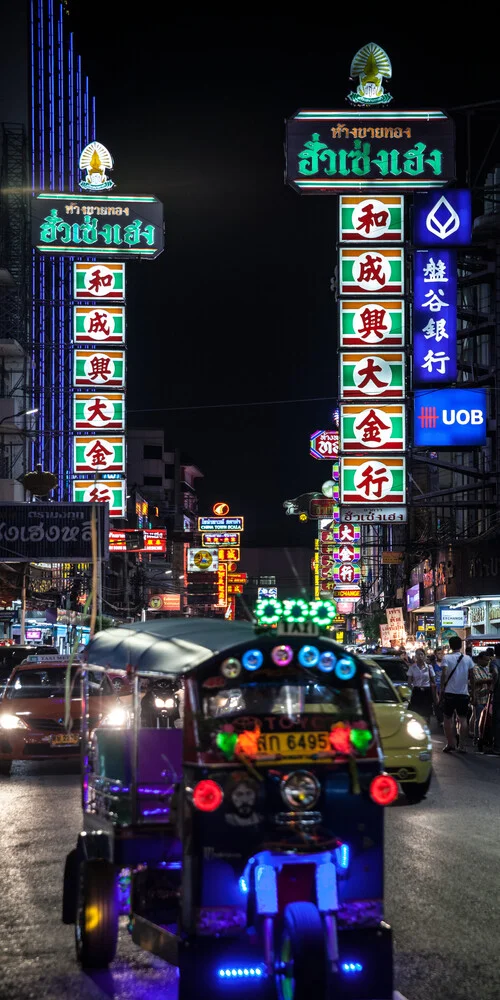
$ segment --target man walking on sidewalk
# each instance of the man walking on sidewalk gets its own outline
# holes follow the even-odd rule
[[[474,663],[471,657],[461,652],[462,640],[457,636],[452,636],[449,641],[451,653],[443,658],[442,665],[441,688],[442,706],[444,718],[444,729],[448,744],[443,748],[443,752],[450,753],[456,749],[456,737],[454,720],[455,712],[459,720],[460,730],[459,752],[466,753],[466,747],[465,743],[468,731],[467,713],[469,700],[469,676],[474,667]]]

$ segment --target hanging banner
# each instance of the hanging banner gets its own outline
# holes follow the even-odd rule
[[[380,353],[375,354],[361,353],[342,353],[340,357],[340,376],[341,398],[346,399],[358,399],[362,397],[370,397],[382,399],[402,399],[405,395],[405,356],[403,352]]]
[[[348,404],[341,404],[340,409],[341,443],[342,452],[357,452],[365,450],[374,451],[403,452],[405,448],[405,404],[384,405],[376,403],[372,406]]]
[[[300,193],[317,194],[359,193],[369,189],[370,196],[377,192],[428,190],[445,186],[455,179],[454,122],[441,111],[411,111],[382,109],[373,111],[360,108],[356,110],[300,110],[286,122],[286,182]]]
[[[340,348],[358,348],[371,349],[375,347],[385,349],[391,347],[402,347],[405,343],[405,322],[404,303],[403,299],[366,301],[339,299],[340,319],[339,323],[340,335]]]
[[[125,397],[123,393],[83,393],[76,392],[73,397],[74,413],[74,421],[73,426],[74,430],[95,430],[99,431],[104,428],[108,430],[125,430]]]
[[[342,460],[341,471],[341,500],[343,504],[365,504],[369,502],[376,504],[404,504],[406,497],[406,469],[405,458],[401,457],[368,458],[347,456]]]
[[[109,517],[126,517],[126,483],[124,479],[118,478],[116,479],[103,480],[95,479],[73,481],[73,501],[78,502],[93,502],[109,504]]]
[[[384,294],[391,295],[404,295],[404,269],[403,264],[404,254],[402,248],[395,249],[374,247],[373,249],[339,247],[339,295],[367,294],[378,295]]]
[[[457,379],[457,275],[456,252],[448,250],[437,250],[416,251],[414,255],[413,345],[413,383],[416,387],[431,384],[449,384]]]
[[[125,341],[125,305],[109,306],[104,307],[96,306],[73,306],[73,340],[75,344],[82,344],[97,343],[103,345],[121,344]]]
[[[85,436],[74,436],[74,453],[73,470],[76,474],[98,472],[112,472],[125,474],[125,439],[122,435],[117,437]]]
[[[124,387],[125,383],[125,352],[121,350],[86,350],[78,349],[73,352],[73,383],[75,387],[86,386],[95,386]]]
[[[339,242],[383,241],[385,243],[402,243],[404,239],[404,199],[401,195],[372,197],[340,195],[339,200]]]
[[[73,264],[74,284],[74,298],[78,300],[100,299],[121,300],[125,299],[125,263],[90,263],[78,262]]]

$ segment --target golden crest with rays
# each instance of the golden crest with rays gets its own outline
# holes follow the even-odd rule
[[[368,105],[387,104],[392,100],[392,96],[383,90],[382,83],[383,78],[390,79],[392,75],[392,67],[389,58],[384,50],[377,43],[370,42],[359,49],[352,61],[350,69],[350,78],[359,77],[359,84],[356,90],[348,94],[348,99],[351,103],[359,105]]]
[[[85,147],[80,156],[79,167],[82,170],[86,170],[85,178],[79,182],[79,186],[83,189],[89,191],[97,191],[109,189],[114,186],[114,182],[106,176],[106,170],[113,170],[113,159],[107,148],[101,143],[94,140]]]

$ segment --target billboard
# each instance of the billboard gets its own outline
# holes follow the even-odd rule
[[[147,552],[151,554],[161,554],[166,552],[166,529],[125,529],[121,530],[113,530],[109,532],[109,552],[127,552],[131,551],[140,552]]]
[[[219,560],[218,551],[206,548],[188,548],[187,553],[187,569],[188,573],[199,572],[216,572],[218,569],[218,564]]]
[[[181,594],[168,593],[166,594],[156,594],[149,599],[148,610],[153,611],[179,611],[181,608]]]
[[[441,628],[466,628],[468,624],[468,608],[441,607],[440,610]]]
[[[4,502],[0,504],[0,562],[92,562],[91,529],[92,510],[96,511],[99,549],[101,558],[108,558],[108,506],[89,503],[43,503]]]
[[[414,400],[414,446],[419,447],[467,448],[485,445],[487,438],[487,389],[447,388],[427,391],[416,390]]]
[[[339,304],[340,313],[339,317],[340,345],[343,349],[352,348],[359,348],[364,349],[402,347],[405,342],[405,323],[404,300],[400,299],[390,300],[379,299],[375,300],[354,300],[340,299]]]
[[[76,349],[73,353],[73,385],[77,387],[96,386],[100,387],[123,388],[125,384],[125,350],[104,350],[95,348],[90,350]]]
[[[125,263],[94,263],[76,262],[73,266],[73,297],[77,300],[89,300],[97,298],[101,300],[112,300],[119,301],[125,299]]]
[[[378,193],[424,190],[443,187],[455,178],[455,141],[453,121],[441,111],[369,110],[362,108],[356,110],[299,110],[286,122],[286,182],[300,194],[332,194],[369,191],[370,195]]]
[[[382,241],[389,244],[404,242],[404,199],[401,195],[375,197],[340,195],[339,200],[339,238],[340,242]]]
[[[470,189],[449,188],[445,193],[435,192],[428,194],[416,194],[414,201],[413,215],[414,225],[414,243],[416,247],[443,246],[455,247],[460,246],[469,246],[472,240],[472,195]]]
[[[332,430],[318,430],[313,433],[310,438],[310,453],[311,457],[321,460],[325,460],[334,458],[338,456],[339,448],[339,435],[338,431]]]
[[[346,456],[342,461],[341,482],[341,499],[343,504],[365,504],[369,502],[376,504],[404,504],[406,497],[406,466],[404,457],[393,457],[373,458]]]
[[[349,404],[341,404],[340,409],[340,419],[342,452],[378,451],[401,452],[405,451],[405,406],[401,403],[391,405],[375,403],[373,406]]]
[[[75,436],[73,440],[73,471],[78,474],[85,473],[106,472],[125,473],[125,438],[121,436],[92,436]]]
[[[360,248],[340,247],[339,252],[339,295],[346,295],[404,295],[404,249],[381,248],[377,247],[373,249]]]
[[[218,517],[220,516],[212,517],[198,517],[198,532],[211,531],[218,532],[222,531],[239,532],[244,529],[244,518],[240,516]]]
[[[457,374],[457,275],[456,254],[453,250],[434,250],[416,251],[414,255],[413,342],[413,384],[418,387],[430,384],[448,384],[456,380]]]
[[[97,478],[73,481],[73,500],[77,503],[87,502],[109,505],[109,517],[126,517],[126,481],[119,477],[102,480]]]
[[[73,399],[74,418],[73,427],[74,431],[87,430],[99,431],[104,430],[125,430],[125,398],[124,393],[97,393],[75,392]]]
[[[360,353],[342,353],[340,357],[340,382],[341,398],[346,399],[357,399],[364,397],[382,399],[401,399],[405,397],[405,357],[403,352],[392,351],[385,353],[380,352],[376,354]]]
[[[154,196],[98,195],[56,193],[52,191],[38,194],[32,198],[32,242],[39,252],[52,255],[67,254],[97,258],[122,257],[129,259],[155,259],[164,249],[163,205]]]
[[[75,344],[88,344],[111,345],[125,343],[125,305],[88,306],[76,305],[73,308],[73,340]]]
[[[420,592],[420,584],[418,583],[406,590],[406,607],[408,612],[413,611],[419,608],[421,603]]]

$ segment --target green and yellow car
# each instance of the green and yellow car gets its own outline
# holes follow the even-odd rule
[[[418,715],[408,710],[407,706],[411,691],[409,687],[401,684],[396,687],[384,669],[373,659],[362,657],[370,675],[370,685],[376,718],[378,724],[385,761],[386,771],[395,777],[410,804],[420,802],[426,795],[430,785],[432,773],[432,745],[430,731],[424,720]]]

